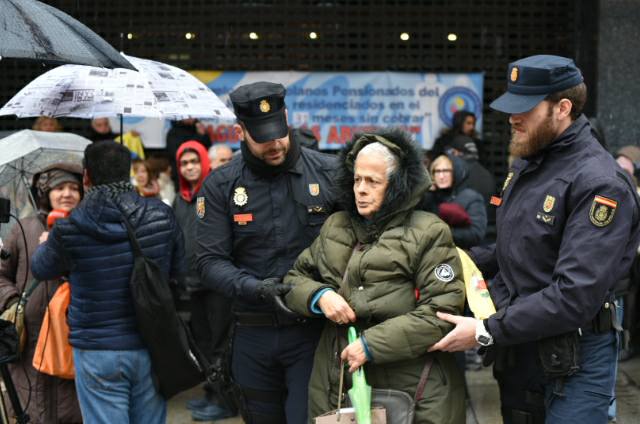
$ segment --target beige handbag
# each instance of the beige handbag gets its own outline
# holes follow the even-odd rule
[[[413,398],[407,393],[399,390],[389,389],[372,389],[371,410],[372,424],[412,424],[414,417],[415,407],[417,403],[423,396],[426,384],[433,362],[432,356],[428,356],[425,363],[415,394]],[[341,370],[340,377],[337,409],[324,414],[315,418],[315,424],[327,424],[344,423],[349,424],[356,423],[355,414],[353,408],[341,408],[341,404],[344,388],[344,362],[341,361]]]
[[[349,424],[356,423],[355,412],[353,407],[342,408],[341,405],[344,393],[344,361],[341,361],[340,368],[341,368],[340,377],[338,399],[338,405],[336,410],[328,412],[315,418],[315,424],[335,424],[339,423],[344,424]],[[371,412],[372,424],[387,424],[386,408],[379,406],[374,406],[374,396],[372,390],[372,408]]]

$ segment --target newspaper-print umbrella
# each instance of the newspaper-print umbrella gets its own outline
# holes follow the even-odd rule
[[[163,63],[133,57],[124,56],[140,71],[136,72],[125,69],[109,69],[72,65],[65,65],[46,72],[28,84],[0,109],[0,115],[15,115],[19,117],[32,117],[36,116],[94,118],[100,117],[127,116],[161,118],[175,120],[191,118],[203,118],[217,120],[223,122],[235,120],[235,116],[208,87],[184,70]]]
[[[132,65],[102,38],[83,24],[58,9],[35,0],[0,0],[0,58],[14,58],[32,60],[51,63],[67,63],[109,68],[122,67],[120,68],[134,69]]]
[[[37,173],[54,164],[64,162],[74,162],[81,163],[85,148],[91,141],[75,134],[23,130],[0,139],[0,197],[10,199],[13,214],[21,218],[32,214],[38,209],[30,190],[33,176]],[[1,229],[4,236],[9,229],[9,225],[3,224]]]

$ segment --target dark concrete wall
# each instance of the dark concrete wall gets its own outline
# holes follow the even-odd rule
[[[640,145],[640,0],[600,0],[599,9],[599,20],[597,98],[597,116],[603,127],[607,143],[611,151],[628,144]]]

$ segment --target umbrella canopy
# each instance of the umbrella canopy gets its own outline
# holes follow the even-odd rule
[[[121,68],[134,69],[131,64],[103,39],[83,24],[68,15],[53,7],[34,0],[0,0],[0,58],[14,58],[35,60],[43,62],[60,63],[70,63],[109,68]]]
[[[149,117],[176,120],[191,118],[217,119],[221,121],[233,121],[236,117],[208,87],[184,70],[162,63],[149,60],[126,56],[129,61],[135,65],[139,72],[122,69],[107,69],[74,65],[65,65],[49,71],[33,80],[12,98],[0,111],[0,115],[16,115],[20,117],[29,117],[38,116],[92,118],[100,117],[127,116]]]
[[[10,199],[13,214],[21,218],[33,214],[37,209],[30,190],[33,175],[52,165],[62,162],[73,162],[81,164],[85,148],[91,143],[88,139],[69,133],[59,133],[22,130],[0,140],[0,192],[0,197]],[[5,235],[10,226],[3,224],[1,235]]]
[[[162,115],[163,119],[177,120],[191,118],[216,119],[220,121],[235,121],[235,116],[209,87],[185,70],[160,62],[123,55],[138,69],[151,89],[156,101],[155,107]]]

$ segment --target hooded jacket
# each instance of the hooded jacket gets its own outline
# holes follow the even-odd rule
[[[101,190],[95,190],[86,195],[82,202],[73,210],[69,218],[58,220],[49,235],[48,240],[37,249],[32,258],[31,270],[37,279],[48,279],[68,274],[71,285],[71,301],[68,313],[71,345],[76,348],[91,350],[130,350],[144,348],[137,328],[130,288],[130,279],[133,267],[133,256],[126,228],[122,220],[124,215],[132,225],[145,256],[154,260],[169,277],[177,277],[182,271],[184,250],[182,233],[169,206],[154,198],[142,198],[132,190],[113,196]]]
[[[194,140],[200,142],[206,150],[212,145],[208,137],[209,136],[199,134],[196,127],[196,123],[191,124],[187,124],[181,121],[173,121],[169,130],[166,136],[166,148],[172,167],[172,179],[175,185],[178,186],[178,170],[175,160],[178,149],[184,142]]]
[[[197,269],[195,252],[196,248],[196,235],[195,230],[197,218],[196,203],[196,198],[197,194],[210,171],[210,160],[206,149],[197,141],[192,140],[184,143],[179,147],[176,156],[176,163],[179,164],[182,155],[186,149],[195,150],[200,158],[201,170],[201,174],[199,180],[192,190],[191,184],[183,177],[178,168],[179,192],[174,201],[173,208],[177,221],[185,235],[185,257],[186,271],[184,284],[188,290],[199,290],[203,289]]]
[[[423,209],[437,214],[439,206],[444,203],[456,203],[462,206],[469,216],[470,221],[470,225],[466,226],[452,226],[451,230],[455,244],[460,247],[466,249],[479,244],[483,239],[485,235],[487,226],[487,213],[482,196],[473,189],[466,187],[469,176],[467,167],[465,161],[452,155],[446,155],[452,162],[454,172],[452,189],[439,189],[426,193],[421,204]]]
[[[461,266],[447,226],[433,214],[414,210],[429,183],[417,150],[408,136],[399,131],[379,133],[385,141],[366,136],[348,145],[342,153],[337,192],[345,210],[334,214],[325,222],[317,239],[298,258],[293,268],[285,277],[284,282],[294,286],[285,298],[289,307],[300,314],[313,317],[312,302],[320,290],[329,289],[337,291],[349,304],[357,316],[356,326],[366,340],[372,359],[364,368],[371,387],[402,390],[413,396],[428,355],[436,359],[426,385],[425,398],[418,402],[415,422],[464,423],[464,384],[451,353],[427,353],[427,349],[443,337],[453,327],[435,317],[437,310],[461,313],[464,302],[464,284],[461,278]],[[369,221],[357,214],[353,189],[353,165],[358,152],[371,141],[382,141],[399,159],[399,168],[391,175],[381,208]],[[309,388],[309,422],[316,416],[336,408],[337,404],[340,364],[336,356],[346,345],[345,328],[327,320],[316,353]]]
[[[176,162],[179,166],[180,159],[185,150],[189,149],[191,150],[195,150],[199,156],[201,168],[201,175],[196,185],[192,188],[190,183],[183,177],[178,168],[179,190],[180,196],[186,202],[191,203],[205,180],[211,169],[210,165],[210,161],[207,150],[202,145],[199,141],[191,140],[180,145],[176,154]]]

